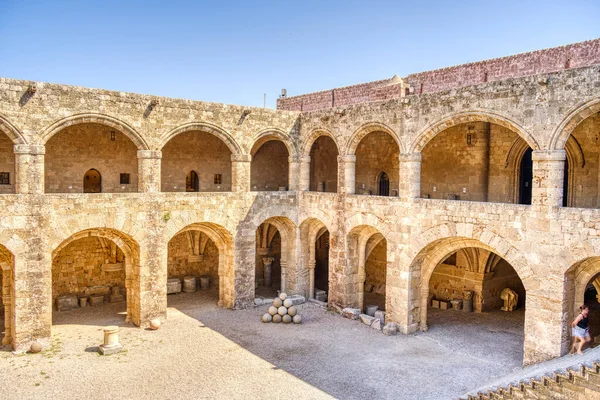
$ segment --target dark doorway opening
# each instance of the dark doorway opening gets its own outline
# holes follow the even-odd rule
[[[89,169],[84,176],[84,193],[101,193],[101,174],[95,169]]]
[[[519,190],[519,204],[523,204],[530,205],[532,201],[532,188],[533,172],[532,153],[532,149],[528,148],[524,154],[522,158],[520,167]]]
[[[568,160],[565,160],[564,168],[563,187],[563,199],[562,203],[563,207],[567,207],[568,205],[568,201],[569,175],[569,165]]]
[[[379,176],[378,181],[379,195],[382,196],[389,196],[390,183],[389,180],[388,176],[385,172],[381,172]]]
[[[192,170],[193,171],[190,171],[186,177],[186,192],[199,192],[199,181],[198,176],[196,172]]]

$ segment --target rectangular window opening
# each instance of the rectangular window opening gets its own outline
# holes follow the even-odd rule
[[[120,176],[120,184],[130,184],[130,174],[128,173],[121,173]]]
[[[222,182],[222,174],[214,174],[214,184],[221,184]]]
[[[8,172],[0,172],[0,185],[10,185],[10,173]]]

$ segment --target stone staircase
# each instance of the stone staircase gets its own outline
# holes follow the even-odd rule
[[[461,399],[475,400],[502,399],[546,399],[569,400],[600,400],[600,347],[586,350],[583,355],[571,356],[569,355],[525,368],[515,373],[506,376],[483,387],[470,392],[461,397]]]

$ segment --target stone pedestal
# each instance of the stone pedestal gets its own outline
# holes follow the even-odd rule
[[[210,276],[206,276],[206,275],[200,277],[200,289],[203,290],[208,290],[210,287]]]
[[[117,353],[122,350],[122,346],[119,342],[118,336],[119,328],[116,326],[109,326],[104,328],[104,343],[99,346],[99,352],[103,355],[108,355]]]
[[[263,276],[264,282],[264,286],[267,287],[271,287],[272,283],[272,263],[275,259],[271,257],[264,257],[263,259],[264,269]]]
[[[57,311],[66,311],[78,308],[79,307],[78,300],[77,296],[73,295],[65,295],[63,296],[59,296],[56,300],[56,305]]]
[[[90,296],[89,299],[89,305],[92,306],[99,306],[104,304],[104,296]]]
[[[197,285],[196,277],[194,276],[185,276],[183,280],[183,292],[190,293],[192,293],[196,291]]]

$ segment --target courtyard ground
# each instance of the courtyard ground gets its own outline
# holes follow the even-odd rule
[[[124,303],[59,313],[54,311],[53,347],[44,353],[15,356],[9,351],[0,352],[0,399],[62,398],[127,399],[150,398],[221,398],[240,399],[257,398],[274,399],[278,398],[313,399],[337,397],[346,399],[373,398],[392,399],[451,399],[520,368],[522,359],[523,312],[471,314],[454,311],[429,310],[429,332],[388,337],[357,321],[348,320],[312,304],[299,306],[303,321],[301,325],[265,324],[258,321],[268,306],[247,310],[232,311],[216,307],[216,291],[169,296],[168,321],[157,331],[142,330],[123,323]],[[95,351],[102,340],[102,326],[122,325],[120,336],[125,352],[110,356],[101,356]]]

